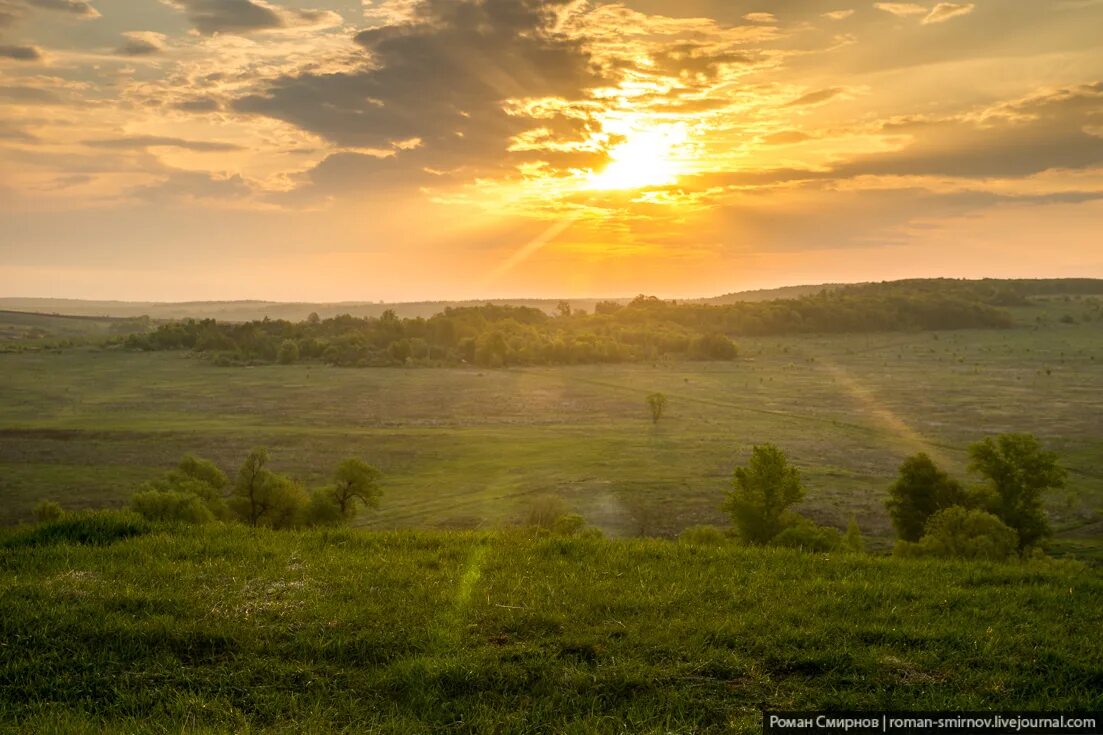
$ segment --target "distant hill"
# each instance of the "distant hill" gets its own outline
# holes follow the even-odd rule
[[[839,284],[804,285],[789,286],[770,289],[750,290],[730,293],[719,296],[693,300],[694,303],[702,303],[720,305],[747,302],[758,302],[785,299],[794,299],[817,294],[825,290],[831,291],[849,286],[862,284]]]
[[[126,318],[145,316],[158,320],[215,318],[220,321],[243,322],[268,318],[300,322],[314,312],[324,319],[346,314],[356,317],[377,317],[387,310],[393,310],[401,318],[431,317],[449,307],[481,306],[486,304],[531,307],[553,314],[562,299],[486,299],[482,300],[398,302],[337,302],[333,303],[283,302],[256,300],[172,302],[141,302],[9,297],[0,299],[0,310],[56,315]],[[950,294],[975,293],[979,290],[999,291],[1007,302],[1036,295],[1083,294],[1103,294],[1103,279],[963,279],[933,278],[847,284],[834,283],[801,285],[735,292],[713,297],[677,300],[683,303],[722,305],[804,298],[824,291],[855,290],[873,293],[924,291]],[[631,298],[573,298],[565,299],[573,308],[592,312],[599,300],[627,304]]]
[[[300,322],[315,312],[323,319],[346,314],[359,318],[380,316],[385,310],[392,310],[401,318],[431,317],[449,307],[476,306],[487,304],[533,307],[551,313],[557,309],[560,299],[497,299],[462,301],[433,301],[394,303],[372,302],[338,302],[334,303],[278,302],[255,300],[231,301],[152,302],[103,301],[45,298],[0,298],[0,310],[6,310],[46,314],[105,317],[128,317],[147,316],[156,320],[169,320],[189,318],[213,318],[219,321],[244,322],[268,318]],[[573,309],[593,310],[595,304],[604,299],[591,298],[587,299],[567,299]],[[630,299],[607,299],[626,304]]]

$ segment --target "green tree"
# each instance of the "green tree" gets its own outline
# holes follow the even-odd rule
[[[332,496],[343,517],[350,518],[355,515],[359,507],[377,508],[382,492],[379,483],[382,473],[375,467],[355,458],[348,458],[340,464],[335,475],[335,484],[332,490]]]
[[[1018,547],[1020,551],[1038,544],[1049,536],[1051,532],[1042,503],[1043,494],[1048,490],[1059,489],[1065,485],[1067,473],[1058,463],[1056,454],[1042,448],[1036,437],[1028,434],[1004,434],[994,438],[990,437],[970,447],[971,468],[987,478],[995,495],[992,504],[993,513],[1018,534]]]
[[[650,411],[653,423],[657,424],[664,412],[667,404],[667,397],[662,393],[656,392],[647,396],[646,401]]]
[[[298,361],[300,357],[300,351],[296,342],[290,339],[285,339],[280,345],[277,354],[277,359],[280,364],[292,364]]]
[[[794,521],[787,508],[803,499],[804,489],[797,469],[789,464],[786,455],[774,444],[754,446],[748,466],[735,468],[732,488],[722,508],[729,514],[739,534],[746,542],[754,544],[766,544]]]
[[[269,456],[265,448],[255,448],[248,456],[239,471],[230,501],[230,507],[242,521],[252,526],[269,526],[275,528],[290,528],[301,524],[309,498],[304,489],[289,478],[272,472],[266,468]]]
[[[916,542],[922,537],[928,519],[938,511],[953,506],[970,506],[976,503],[963,486],[935,465],[927,454],[921,453],[906,459],[899,469],[899,477],[890,489],[890,497],[886,504],[898,536],[905,541]]]

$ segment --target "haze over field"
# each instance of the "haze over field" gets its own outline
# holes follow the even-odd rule
[[[203,0],[0,0],[0,282],[5,295],[141,300],[407,301],[499,297],[629,296],[642,292],[681,298],[787,284],[926,276],[1101,276],[1103,263],[1098,237],[1103,211],[1103,56],[1098,49],[1103,3],[1093,0],[939,2],[660,0],[483,0],[241,0],[220,3]]]

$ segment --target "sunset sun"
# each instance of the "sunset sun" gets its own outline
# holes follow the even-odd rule
[[[603,169],[593,174],[587,179],[586,188],[594,190],[624,190],[666,185],[674,182],[683,171],[678,149],[686,142],[686,132],[680,127],[653,129],[626,134],[625,141],[609,151],[610,163]]]

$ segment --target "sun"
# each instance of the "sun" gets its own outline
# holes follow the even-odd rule
[[[678,148],[685,142],[686,134],[682,127],[670,126],[668,127],[628,133],[624,142],[609,151],[611,162],[602,171],[591,174],[586,181],[586,188],[596,190],[624,190],[666,185],[674,182],[683,171],[677,156]]]

